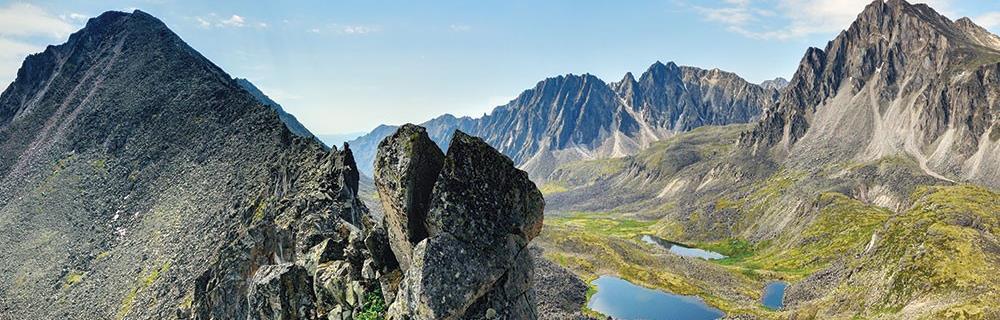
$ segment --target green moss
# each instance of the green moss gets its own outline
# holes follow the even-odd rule
[[[251,219],[252,223],[257,223],[263,221],[266,215],[266,210],[269,205],[273,202],[273,197],[268,197],[257,204]]]
[[[609,317],[597,311],[589,308],[589,303],[585,303],[583,304],[581,312],[585,315],[598,319],[605,319]],[[587,302],[597,293],[597,287],[592,284],[593,279],[586,280],[587,285],[587,289],[585,295]]]
[[[106,161],[105,159],[97,159],[90,162],[92,167],[95,171],[102,172],[103,172],[107,170],[107,166]]]
[[[158,278],[170,268],[171,263],[168,261],[158,267],[151,270],[139,280],[137,286],[130,290],[122,300],[116,315],[116,319],[123,319],[132,311],[135,300],[140,292],[147,289],[155,283]]]
[[[544,195],[548,195],[565,192],[569,190],[569,188],[566,183],[558,181],[550,181],[543,184],[539,187],[540,192]]]
[[[191,309],[193,305],[194,295],[193,291],[189,291],[184,297],[181,302],[178,306],[179,309],[185,310],[189,310]]]
[[[77,284],[83,281],[85,277],[85,273],[80,271],[76,271],[74,270],[67,274],[63,284],[63,288],[67,288]]]
[[[354,320],[381,320],[385,319],[385,313],[387,308],[384,299],[380,290],[375,290],[375,291],[367,293],[364,300],[362,311],[354,315]]]
[[[95,256],[96,261],[97,260],[102,260],[107,258],[111,255],[111,251],[103,251],[99,253]]]

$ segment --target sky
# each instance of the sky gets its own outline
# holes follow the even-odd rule
[[[627,71],[638,75],[657,61],[735,72],[750,81],[758,82],[779,77],[790,78],[807,47],[822,47],[852,22],[869,0],[717,0],[601,1],[568,0],[314,1],[184,1],[152,0],[14,1],[0,0],[0,88],[9,85],[26,55],[42,51],[46,45],[62,43],[88,19],[108,10],[130,11],[139,9],[160,18],[187,43],[235,77],[248,78],[316,134],[341,134],[367,131],[380,124],[419,123],[444,113],[479,117],[546,78],[564,74],[593,74],[608,82],[620,80]],[[966,16],[995,33],[1000,33],[1000,0],[931,0],[923,1],[953,19]]]

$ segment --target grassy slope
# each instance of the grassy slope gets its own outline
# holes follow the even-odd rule
[[[921,174],[912,159],[893,156],[868,163],[835,164],[810,171],[775,169],[763,179],[720,178],[711,172],[714,168],[747,168],[746,164],[724,167],[734,161],[723,147],[729,137],[724,129],[709,128],[664,141],[634,157],[566,165],[554,177],[562,200],[595,188],[605,188],[608,203],[623,203],[608,210],[615,214],[579,214],[548,219],[540,240],[551,258],[589,280],[601,274],[615,274],[638,284],[682,294],[695,294],[730,314],[743,313],[781,317],[853,318],[965,316],[972,318],[994,315],[1000,284],[981,275],[995,274],[1000,245],[995,242],[998,194],[976,186],[921,186],[936,183]],[[786,279],[803,288],[822,284],[812,297],[797,298],[785,313],[763,312],[757,305],[761,284],[768,279]],[[654,254],[638,240],[638,235],[649,233],[724,253],[731,258],[711,263]],[[667,197],[655,197],[669,182],[686,180],[688,185]],[[638,201],[616,200],[629,192],[646,195]],[[830,274],[839,276],[834,283],[818,283],[817,277]],[[697,153],[695,161],[671,153]],[[593,172],[600,172],[597,178],[586,180]],[[620,168],[619,173],[603,169]],[[724,186],[713,189],[712,183]]]

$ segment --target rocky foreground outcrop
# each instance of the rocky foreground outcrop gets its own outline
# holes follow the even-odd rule
[[[533,287],[533,262],[526,245],[541,231],[544,202],[541,194],[525,173],[515,168],[513,162],[479,139],[456,131],[445,157],[422,128],[414,125],[406,125],[380,143],[375,165],[375,184],[385,209],[385,222],[392,251],[397,259],[402,278],[383,281],[382,288],[399,288],[396,292],[383,292],[391,303],[387,315],[388,319],[480,319],[484,318],[537,319]]]

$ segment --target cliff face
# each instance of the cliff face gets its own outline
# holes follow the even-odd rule
[[[895,154],[906,154],[915,158],[928,174],[946,180],[964,180],[994,185],[1000,180],[998,118],[1000,114],[1000,46],[996,37],[966,18],[953,22],[925,5],[912,5],[902,0],[874,1],[863,11],[855,22],[822,50],[814,48],[808,50],[797,72],[775,108],[767,113],[754,129],[741,139],[741,144],[757,152],[771,152],[805,165],[815,165],[807,159],[821,156],[826,161],[870,160]]]
[[[423,123],[432,139],[445,150],[454,130],[460,130],[479,137],[512,159],[535,179],[545,179],[558,165],[573,161],[630,155],[658,140],[701,126],[751,122],[777,99],[778,91],[749,83],[734,74],[718,70],[706,70],[656,62],[637,80],[629,73],[619,82],[609,84],[592,75],[566,75],[543,80],[507,104],[480,118],[456,117],[445,115]],[[388,126],[384,126],[350,143],[357,151],[362,172],[368,173],[365,162],[375,151],[373,142],[388,136]]]

